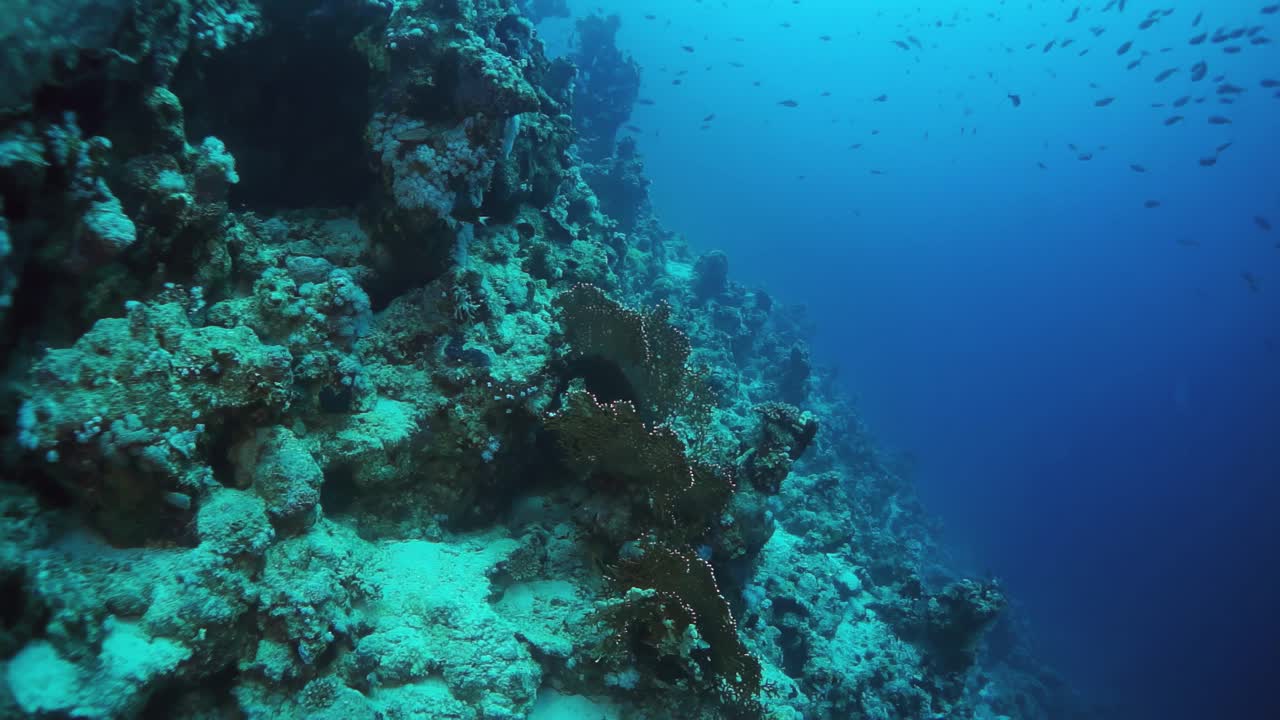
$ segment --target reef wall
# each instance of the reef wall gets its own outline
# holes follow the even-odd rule
[[[697,255],[654,217],[636,144],[615,141],[641,70],[613,46],[613,20],[582,19],[579,57],[548,60],[532,22],[502,0],[28,0],[0,28],[0,335],[5,383],[0,405],[0,717],[499,718],[609,717],[930,718],[1047,717],[1063,693],[1007,626],[998,647],[980,640],[1006,603],[998,584],[952,576],[909,484],[875,448],[831,374],[809,364],[802,311],[732,281],[724,253]],[[537,1],[528,11],[556,15],[563,3]]]

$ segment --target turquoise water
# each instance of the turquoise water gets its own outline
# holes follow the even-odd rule
[[[1044,647],[1076,681],[1123,707],[1126,717],[1223,717],[1262,709],[1266,669],[1280,662],[1274,618],[1275,577],[1255,570],[1275,563],[1280,470],[1280,235],[1257,226],[1253,217],[1280,218],[1280,98],[1259,83],[1280,73],[1280,50],[1267,43],[1226,55],[1222,43],[1188,44],[1200,32],[1263,25],[1272,38],[1277,16],[1259,13],[1265,2],[1129,2],[1123,13],[1089,2],[1069,24],[1076,3],[572,2],[576,13],[598,8],[623,18],[618,43],[643,66],[642,104],[632,115],[660,213],[698,246],[729,251],[734,276],[765,283],[787,301],[807,303],[819,327],[814,344],[841,372],[879,438],[913,453],[920,492],[973,566],[999,573],[1026,603]],[[1218,76],[1245,89],[1235,104],[1218,104]],[[1138,24],[1159,8],[1175,11],[1145,31]],[[905,51],[891,43],[910,34],[924,46]],[[1209,77],[1193,83],[1189,69],[1203,59]],[[1199,164],[1228,141],[1215,166]],[[1220,113],[1233,123],[1213,126],[1205,118]],[[1253,293],[1241,272],[1261,278]]]
[[[1273,677],[1280,661],[1275,570],[1280,500],[1280,169],[1280,64],[1273,38],[1280,6],[1261,2],[941,2],[434,0],[0,0],[0,718],[398,720],[1099,720],[1280,717]]]

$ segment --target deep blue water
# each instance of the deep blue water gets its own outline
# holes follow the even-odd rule
[[[736,280],[766,286],[785,302],[805,303],[820,328],[814,342],[819,361],[837,366],[871,426],[885,445],[913,452],[922,498],[947,523],[947,540],[974,571],[995,571],[1027,608],[1046,655],[1083,691],[1131,718],[1279,717],[1280,699],[1272,689],[1279,660],[1277,553],[1280,538],[1280,89],[1261,87],[1263,78],[1280,79],[1280,53],[1275,44],[1188,42],[1198,32],[1264,25],[1255,37],[1280,38],[1280,14],[1263,15],[1261,1],[1129,2],[1123,14],[1092,1],[1068,24],[1075,2],[914,2],[594,0],[570,3],[576,15],[600,9],[624,18],[618,44],[644,67],[643,104],[633,114],[659,214],[700,248],[728,250]],[[1219,104],[1222,81],[1245,89],[1234,104]],[[1175,10],[1145,31],[1137,26],[1153,9]],[[563,42],[565,23],[543,27],[553,47]],[[1193,83],[1188,70],[1202,59],[1209,76]],[[891,43],[911,35],[924,46],[905,51]],[[1191,95],[1185,108],[1152,106]],[[1212,167],[1199,162],[1229,141]],[[1210,114],[1231,118],[1229,126],[1207,123]]]

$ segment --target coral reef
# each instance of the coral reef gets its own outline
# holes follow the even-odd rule
[[[581,19],[576,63],[547,59],[532,23],[507,1],[60,0],[18,3],[26,24],[1,23],[0,165],[0,337],[5,385],[0,404],[0,717],[547,718],[559,711],[619,718],[1045,717],[1067,692],[1036,671],[1016,626],[1004,625],[998,649],[982,640],[1005,602],[998,586],[949,573],[909,482],[876,448],[826,371],[809,364],[804,313],[732,281],[725,254],[697,255],[654,217],[635,143],[613,143],[638,89],[639,67],[614,47],[617,19]],[[563,2],[519,2],[534,17],[563,13]]]

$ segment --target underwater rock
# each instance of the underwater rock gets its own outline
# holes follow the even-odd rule
[[[704,300],[716,297],[724,293],[728,286],[728,278],[729,264],[727,255],[721,251],[713,251],[699,257],[694,269],[696,279],[694,291],[697,297]]]

